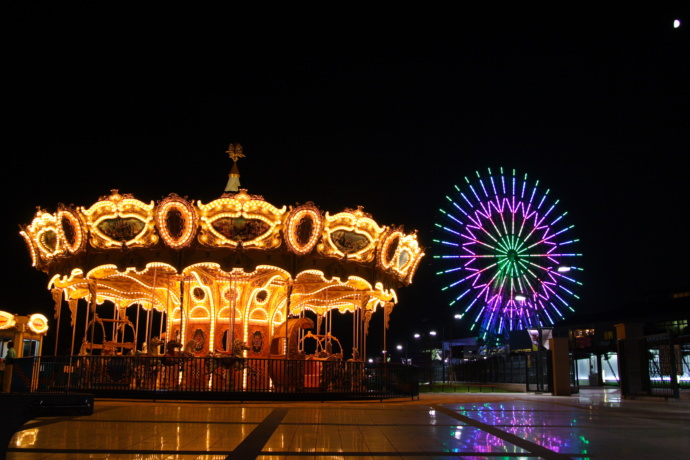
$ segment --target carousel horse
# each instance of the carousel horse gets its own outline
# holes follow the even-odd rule
[[[172,341],[168,341],[165,347],[165,354],[159,358],[162,365],[160,376],[160,383],[161,387],[166,389],[177,388],[179,382],[178,377],[181,370],[182,361],[180,358],[180,350],[183,346],[179,341],[173,340]]]
[[[239,339],[233,341],[233,350],[228,352],[227,351],[215,350],[214,353],[209,353],[206,360],[207,366],[207,374],[211,375],[220,367],[227,369],[232,369],[240,371],[246,369],[255,376],[257,372],[248,364],[247,359],[243,357],[243,352],[252,349]]]
[[[144,343],[141,351],[136,351],[134,359],[134,363],[133,373],[136,387],[139,388],[143,385],[145,386],[152,383],[155,384],[156,379],[161,363],[158,358],[161,356],[160,347],[164,342],[157,337],[153,337],[148,344]]]
[[[161,360],[164,366],[168,366],[178,364],[180,360],[176,359],[180,356],[180,349],[182,348],[182,344],[179,341],[173,340],[166,343],[166,350]]]
[[[189,340],[180,354],[185,357],[191,357],[195,356],[193,351],[196,347],[196,341],[194,340]]]

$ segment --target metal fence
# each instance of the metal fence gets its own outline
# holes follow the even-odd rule
[[[632,339],[624,339],[619,341],[619,366],[621,370],[621,389],[623,396],[629,397],[642,396],[655,396],[676,398],[680,397],[681,381],[687,387],[686,377],[690,376],[690,368],[687,363],[689,348],[687,341],[683,341],[669,334],[661,334]]]
[[[487,384],[523,384],[526,392],[551,392],[552,366],[551,354],[547,349],[533,352],[509,355],[494,356],[481,359],[445,364],[439,361],[434,363],[428,363],[424,366],[420,366],[420,381],[433,383],[438,382],[449,382]],[[570,373],[571,389],[572,394],[579,393],[577,370],[572,355],[568,364]]]
[[[492,383],[523,384],[527,385],[528,371],[531,361],[527,354],[496,356],[467,361],[458,361],[446,364],[440,361],[428,362],[423,365],[419,366],[419,380],[425,382],[455,382],[485,384]]]
[[[419,395],[418,372],[411,365],[316,360],[248,359],[228,357],[215,358],[126,356],[69,356],[20,358],[15,361],[12,390],[21,392],[54,393],[87,392],[103,397],[129,397],[153,399],[202,399],[247,400],[289,399],[302,400],[366,399],[384,399],[400,397],[415,397]]]

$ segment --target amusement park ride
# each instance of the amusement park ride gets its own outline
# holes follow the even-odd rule
[[[407,234],[402,227],[381,226],[359,207],[331,215],[310,202],[292,207],[277,207],[239,187],[238,159],[244,156],[241,145],[232,143],[227,152],[234,162],[224,194],[207,204],[172,194],[159,201],[147,203],[115,190],[88,207],[60,204],[54,213],[39,208],[33,221],[20,230],[29,250],[33,266],[49,275],[49,285],[55,304],[57,329],[70,325],[72,336],[69,354],[133,356],[139,354],[161,354],[161,349],[194,357],[219,356],[280,360],[316,360],[359,361],[365,356],[371,315],[381,311],[387,321],[401,287],[409,285],[424,254],[415,232]],[[333,313],[351,315],[352,350],[343,351],[333,332]],[[67,306],[69,322],[61,315]]]
[[[434,242],[439,248],[434,257],[442,268],[436,273],[448,279],[441,291],[447,291],[451,299],[449,306],[460,309],[458,316],[467,320],[482,340],[488,343],[506,343],[511,333],[525,331],[538,334],[537,342],[541,344],[542,328],[549,327],[574,311],[572,304],[579,299],[578,290],[582,284],[578,279],[582,271],[581,260],[582,254],[577,249],[579,240],[575,235],[574,225],[567,223],[567,212],[559,210],[559,201],[551,198],[549,189],[541,189],[539,181],[530,180],[527,175],[499,168],[482,173],[476,171],[476,177],[468,177],[447,196],[448,206],[440,210],[442,219],[436,226],[439,236]]]

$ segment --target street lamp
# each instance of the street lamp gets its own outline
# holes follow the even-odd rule
[[[409,364],[407,356],[407,341],[405,345],[405,346],[398,344],[395,348],[399,351],[405,350],[404,359],[404,364]]]
[[[536,360],[534,368],[536,372],[536,379],[537,391],[543,391],[544,377],[542,367],[542,359],[543,355],[541,352],[544,348],[543,346],[542,329],[538,308],[534,308],[534,312],[536,317],[537,333],[537,349]],[[527,297],[521,294],[515,294],[515,300],[522,303],[526,301]],[[559,267],[557,271],[561,272],[561,267]],[[567,267],[568,271],[569,267]]]

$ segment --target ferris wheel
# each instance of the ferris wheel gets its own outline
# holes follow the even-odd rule
[[[483,176],[478,170],[474,178],[465,177],[463,186],[455,186],[451,196],[447,196],[447,207],[440,210],[443,223],[435,223],[441,237],[432,241],[437,247],[434,257],[442,268],[438,273],[449,281],[441,289],[450,293],[450,306],[461,306],[461,316],[472,321],[471,330],[478,328],[479,337],[486,339],[487,335],[506,336],[510,331],[550,326],[574,310],[571,303],[579,298],[577,292],[582,283],[576,279],[582,270],[578,263],[582,255],[576,251],[579,240],[572,235],[574,226],[566,223],[567,212],[558,211],[559,201],[550,199],[550,190],[540,189],[538,181],[529,180],[527,174],[519,175],[513,170],[507,173],[501,168],[495,172],[490,169]]]

